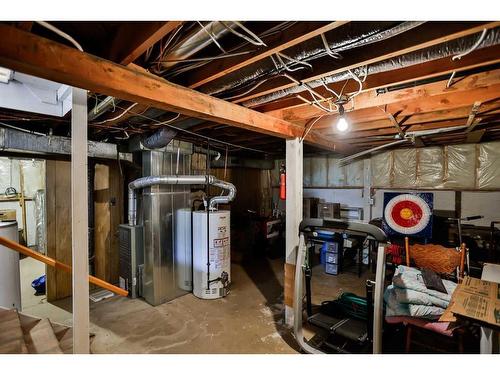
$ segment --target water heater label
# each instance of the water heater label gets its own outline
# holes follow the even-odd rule
[[[218,239],[214,239],[213,242],[213,247],[220,247],[227,246],[229,243],[229,237],[225,237],[225,238]]]

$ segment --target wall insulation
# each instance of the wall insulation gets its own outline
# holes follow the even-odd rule
[[[372,176],[372,186],[377,188],[440,189],[465,190],[500,190],[500,142],[487,142],[489,143],[453,145],[440,147],[411,148],[388,151],[371,158]]]
[[[371,186],[377,188],[420,189],[467,190],[500,190],[500,142],[489,142],[478,144],[465,144],[416,148],[405,148],[388,151],[373,155],[370,159],[371,169]],[[338,159],[331,156],[304,157],[304,188],[362,188],[364,175],[363,160],[357,160],[344,166],[339,166]],[[273,187],[279,185],[279,166],[283,160],[276,160],[274,168],[271,173]]]

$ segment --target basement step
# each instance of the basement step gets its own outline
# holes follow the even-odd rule
[[[7,354],[29,354],[27,346],[24,340],[24,336],[19,316],[16,310],[6,310],[0,309],[0,353]]]
[[[0,354],[12,354],[16,353],[25,354],[72,354],[73,350],[72,335],[72,328],[61,324],[51,322],[49,319],[36,317],[0,307]]]
[[[59,345],[59,342],[54,332],[51,324],[49,320],[45,318],[41,318],[34,326],[29,329],[23,326],[24,335],[24,339],[28,348],[28,352],[34,354],[64,354]]]

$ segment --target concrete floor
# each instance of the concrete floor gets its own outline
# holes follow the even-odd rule
[[[283,259],[258,258],[249,263],[232,265],[232,284],[230,296],[216,300],[200,300],[191,293],[154,308],[142,300],[114,297],[96,303],[90,302],[91,333],[95,334],[91,346],[92,353],[297,353],[298,347],[289,329],[283,325]],[[44,273],[44,266],[30,259],[24,259],[21,264],[23,303],[23,311],[36,316],[47,317],[56,322],[71,324],[71,299],[60,300],[55,304],[46,302],[45,296],[34,296],[30,281]],[[325,275],[321,266],[316,266],[313,271],[313,303],[318,304],[324,300],[334,299],[341,290],[364,294],[365,274],[361,278],[349,273],[333,276]],[[310,337],[314,333],[306,329],[305,336]]]
[[[45,264],[28,257],[27,257],[20,261],[21,296],[22,312],[31,315],[44,318],[49,318],[53,321],[67,325],[72,325],[72,315],[70,311],[68,311],[68,302],[71,307],[71,301],[62,301],[56,304],[48,303],[46,299],[46,295],[35,295],[35,291],[32,287],[31,284],[33,280],[45,274]]]

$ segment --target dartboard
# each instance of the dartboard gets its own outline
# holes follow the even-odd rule
[[[394,234],[419,236],[424,237],[431,237],[432,231],[432,208],[433,198],[431,193],[406,193],[402,194],[396,193],[384,193],[384,226],[389,235]]]

